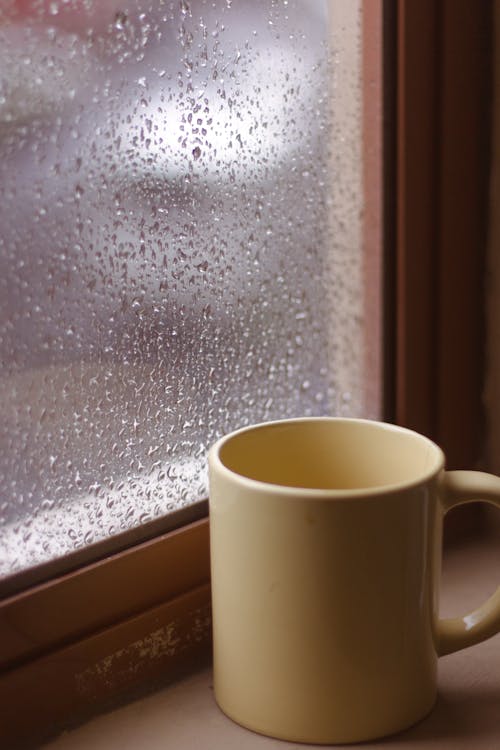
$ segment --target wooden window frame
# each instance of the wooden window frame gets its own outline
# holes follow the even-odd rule
[[[483,453],[484,421],[482,405],[484,358],[484,296],[491,128],[492,12],[491,3],[471,3],[466,0],[398,0],[397,30],[399,51],[397,91],[396,220],[396,292],[395,413],[397,421],[430,436],[444,447],[450,468],[479,466]]]
[[[383,0],[384,64],[384,100],[383,156],[384,182],[382,239],[387,272],[383,280],[385,351],[383,366],[385,389],[384,417],[421,431],[443,444],[451,465],[476,466],[482,456],[483,306],[489,152],[489,91],[491,56],[489,4],[457,0]],[[0,600],[0,700],[3,709],[0,744],[11,748],[31,745],[84,718],[177,677],[183,671],[210,659],[210,608],[208,520],[206,516],[180,528],[155,535],[91,563],[76,558],[74,571],[57,574]],[[463,314],[463,299],[468,299],[467,316]]]

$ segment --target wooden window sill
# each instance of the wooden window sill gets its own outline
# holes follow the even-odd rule
[[[211,671],[205,668],[149,696],[91,721],[45,745],[43,750],[136,750],[162,750],[166,747],[174,747],[178,750],[196,747],[223,749],[227,748],[277,750],[300,746],[259,736],[240,727],[228,719],[218,710],[213,697]],[[482,644],[442,659],[439,666],[439,696],[435,709],[424,721],[396,737],[374,743],[375,747],[406,748],[411,744],[412,749],[439,750],[469,748],[489,750],[500,745],[500,635]],[[477,605],[496,588],[500,579],[500,534],[496,531],[486,539],[471,540],[447,551],[444,563],[442,590],[442,616],[454,616]]]

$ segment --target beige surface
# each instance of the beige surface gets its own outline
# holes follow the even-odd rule
[[[267,739],[239,727],[224,716],[214,704],[210,671],[195,675],[173,686],[91,722],[45,746],[45,750],[161,750],[166,748],[212,750],[283,750],[308,746]],[[362,745],[366,748],[404,748],[432,750],[500,750],[500,635],[482,644],[442,659],[439,664],[439,698],[436,707],[429,717],[412,729],[388,740]],[[447,555],[443,577],[443,615],[448,616],[457,615],[479,604],[486,595],[492,593],[500,582],[500,536],[482,544],[472,543]]]

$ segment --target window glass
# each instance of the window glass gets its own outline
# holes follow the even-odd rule
[[[365,414],[378,408],[365,402],[361,159],[360,4],[349,1],[329,3],[318,0],[261,1],[11,0],[0,12],[0,499],[0,575],[4,575],[65,554],[206,497],[206,447],[221,433],[252,422],[299,415]]]

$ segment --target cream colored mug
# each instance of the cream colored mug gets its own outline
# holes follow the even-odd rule
[[[445,513],[458,504],[481,500],[500,505],[500,478],[475,471],[445,472],[443,452],[432,441],[414,432],[388,424],[364,420],[331,418],[304,418],[248,427],[221,438],[209,451],[210,516],[215,696],[220,708],[235,721],[255,731],[290,741],[313,743],[352,743],[389,735],[413,724],[430,712],[436,697],[437,657],[477,643],[500,631],[500,589],[480,608],[460,619],[438,619],[438,590],[441,564],[442,520]]]

